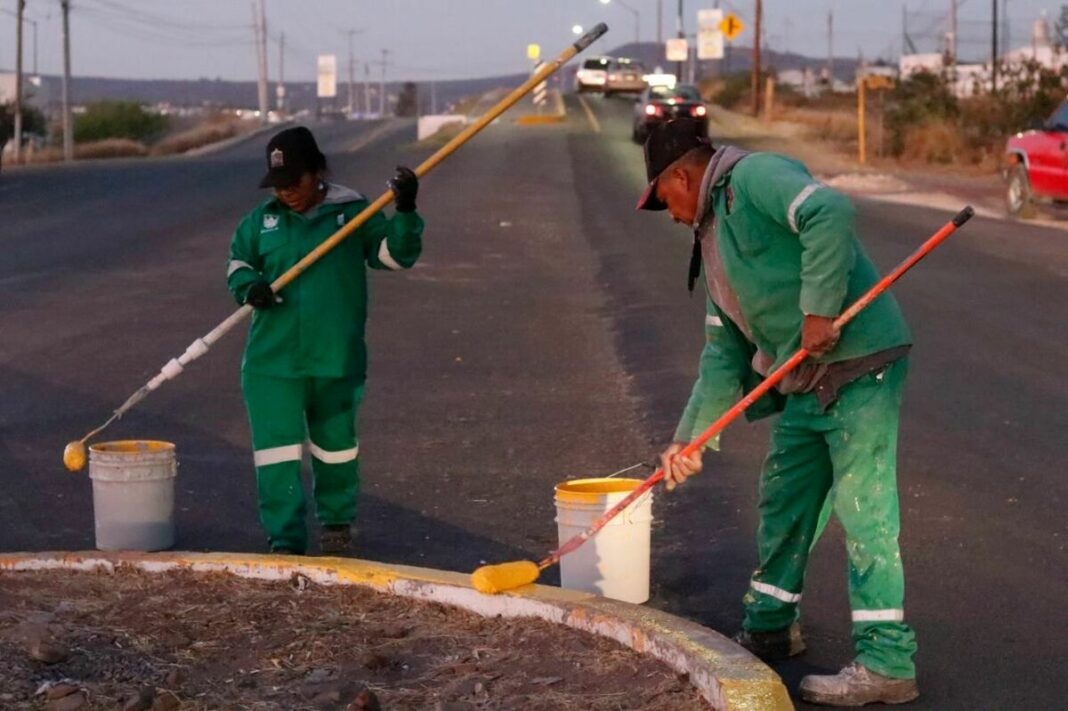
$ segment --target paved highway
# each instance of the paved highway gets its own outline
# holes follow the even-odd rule
[[[684,288],[690,235],[661,215],[639,214],[631,209],[644,180],[640,151],[629,140],[629,102],[589,99],[599,131],[573,99],[565,125],[520,128],[501,121],[425,180],[419,203],[428,225],[424,258],[409,274],[376,274],[372,282],[370,385],[361,418],[361,457],[365,472],[359,544],[361,557],[467,571],[484,562],[539,557],[555,543],[551,486],[564,478],[608,473],[653,455],[669,436],[692,383],[702,342],[703,303]],[[907,277],[897,290],[916,336],[901,438],[900,476],[909,619],[918,629],[921,709],[1055,709],[1068,697],[1063,603],[1068,585],[1064,500],[1068,386],[1060,370],[1068,360],[1064,315],[1068,310],[1068,243],[1061,232],[978,218]],[[209,157],[10,171],[1,178],[0,274],[0,550],[91,548],[90,488],[85,476],[66,473],[59,462],[62,445],[99,423],[127,395],[233,308],[224,286],[224,261],[232,225],[258,200],[261,140]],[[164,438],[179,444],[179,546],[188,549],[261,550],[245,416],[237,382],[242,336],[235,334],[109,431],[112,437]],[[652,604],[731,634],[740,623],[740,599],[755,561],[756,483],[768,429],[760,424],[733,428],[703,474],[672,495],[657,494]],[[811,649],[803,659],[777,667],[792,688],[807,671],[837,669],[851,653],[841,532],[832,525],[812,559],[803,609]],[[415,164],[428,153],[407,123],[376,131],[339,124],[318,127],[336,180],[376,196],[397,163]],[[939,211],[861,202],[858,227],[879,266],[893,266],[949,217]]]

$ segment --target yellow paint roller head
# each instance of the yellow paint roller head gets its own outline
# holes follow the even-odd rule
[[[472,573],[471,578],[472,583],[477,591],[487,594],[495,594],[521,587],[535,582],[539,576],[540,572],[538,565],[530,561],[516,561],[501,564],[482,566]]]
[[[64,465],[72,472],[81,470],[86,465],[86,451],[84,441],[79,440],[68,443],[64,449],[63,458]]]

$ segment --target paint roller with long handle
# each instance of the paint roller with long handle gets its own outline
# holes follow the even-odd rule
[[[481,567],[471,575],[472,585],[481,592],[490,594],[504,592],[536,581],[541,571],[559,562],[561,557],[579,548],[617,515],[664,478],[666,472],[659,467],[656,472],[645,480],[625,498],[601,516],[586,530],[568,540],[537,564],[532,561],[517,561]],[[973,207],[967,206],[922,245],[918,249],[835,319],[834,326],[840,330],[860,312],[883,293],[899,278],[974,215]],[[680,452],[679,456],[688,457],[699,450],[710,440],[719,434],[735,419],[776,385],[790,372],[809,356],[808,350],[801,348],[773,372],[761,383],[714,422]]]
[[[206,353],[213,344],[251,313],[252,308],[246,304],[237,310],[205,336],[197,339],[177,358],[170,360],[159,373],[127,399],[102,426],[88,433],[80,440],[72,441],[66,446],[63,456],[64,464],[72,471],[80,470],[86,462],[85,443],[118,419],[166,381],[177,377],[190,363]],[[607,32],[607,24],[600,23],[562,52],[553,60],[541,65],[529,78],[457,135],[415,169],[416,176],[422,177],[575,56]],[[314,263],[360,227],[393,200],[392,191],[386,191],[365,209],[323,242],[271,284],[272,290],[277,292],[298,277]]]

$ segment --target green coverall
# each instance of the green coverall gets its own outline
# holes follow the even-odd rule
[[[254,311],[242,365],[242,385],[251,425],[259,498],[259,513],[272,549],[302,553],[306,550],[305,501],[300,472],[305,441],[312,457],[317,519],[324,525],[348,525],[355,517],[359,478],[356,414],[363,394],[367,358],[364,337],[368,298],[366,267],[391,270],[409,269],[420,256],[423,221],[414,211],[387,218],[380,212],[280,292],[281,301],[270,309]],[[330,184],[324,201],[304,215],[294,212],[272,197],[243,218],[233,236],[227,275],[228,287],[238,303],[244,303],[249,286],[260,280],[273,281],[368,205],[366,198],[349,189]]]
[[[904,579],[898,542],[899,514],[896,478],[896,448],[899,410],[907,363],[900,357],[842,385],[829,406],[812,390],[773,394],[759,401],[747,414],[752,419],[780,411],[760,480],[759,566],[744,597],[745,628],[752,632],[783,630],[798,618],[808,552],[822,528],[821,513],[827,500],[844,528],[849,562],[849,593],[858,661],[879,674],[897,678],[914,678],[915,635],[903,618]],[[875,283],[878,274],[855,236],[853,210],[847,198],[814,180],[802,164],[780,155],[756,153],[743,157],[702,194],[695,226],[702,243],[708,298],[705,343],[697,382],[676,431],[676,440],[690,441],[799,347],[803,315],[836,316]],[[841,367],[874,354],[898,352],[911,341],[908,329],[893,296],[884,294],[844,328],[835,349],[808,367]],[[709,277],[715,270],[726,283],[729,300]]]

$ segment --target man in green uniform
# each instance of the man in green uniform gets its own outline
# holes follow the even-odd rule
[[[423,220],[414,210],[419,181],[411,170],[401,167],[389,184],[395,196],[396,214],[390,219],[378,213],[277,295],[269,284],[366,207],[369,201],[357,192],[325,181],[326,161],[308,128],[285,129],[270,140],[266,150],[268,171],[259,186],[273,188],[275,194],[243,218],[233,235],[227,271],[228,286],[237,302],[255,307],[242,366],[242,385],[251,424],[259,497],[259,512],[272,551],[303,554],[307,547],[305,499],[301,479],[301,463],[305,442],[312,459],[316,513],[323,528],[319,549],[325,554],[345,554],[351,546],[350,526],[355,517],[359,480],[356,414],[362,398],[366,373],[365,325],[368,300],[366,267],[398,271],[412,267],[420,255]]]
[[[644,144],[649,185],[637,206],[645,210],[668,210],[674,220],[692,227],[695,239],[690,269],[690,289],[703,272],[707,294],[706,337],[697,380],[670,447],[661,455],[670,490],[701,469],[701,456],[681,457],[682,447],[803,345],[813,355],[746,414],[752,418],[779,412],[760,479],[759,563],[744,599],[744,626],[735,640],[766,660],[782,659],[805,650],[798,619],[808,553],[832,509],[844,528],[849,562],[849,589],[856,660],[836,675],[805,677],[800,694],[808,701],[838,705],[910,701],[918,696],[913,659],[916,647],[914,632],[903,620],[904,581],[898,541],[899,510],[896,480],[896,445],[900,404],[911,337],[896,301],[888,294],[881,296],[838,334],[832,320],[877,281],[877,272],[855,235],[853,208],[847,198],[814,180],[802,164],[782,155],[746,152],[730,145],[714,149],[690,121],[678,120],[657,127]]]

